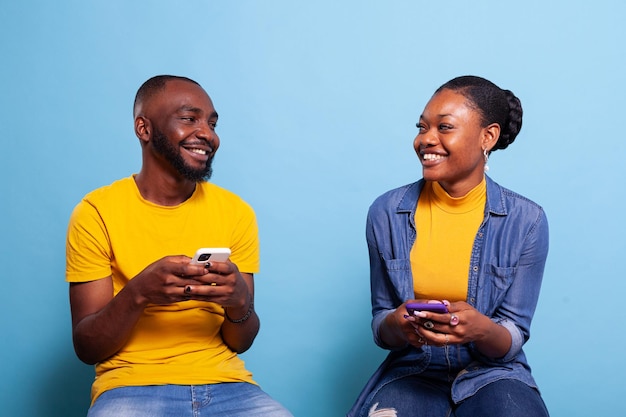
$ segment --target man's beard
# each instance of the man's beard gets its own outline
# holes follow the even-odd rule
[[[153,145],[155,150],[167,160],[175,169],[181,175],[188,180],[195,182],[208,181],[212,174],[212,163],[214,155],[211,155],[207,161],[205,167],[200,169],[196,169],[189,166],[185,161],[177,148],[173,146],[167,137],[159,130],[155,128],[152,140]]]

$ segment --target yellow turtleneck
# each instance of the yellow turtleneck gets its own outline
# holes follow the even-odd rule
[[[456,198],[452,197],[436,182],[426,182],[419,198],[415,215],[417,237],[410,254],[415,296],[416,299],[430,299],[456,301],[466,300],[471,252],[477,231],[483,219],[486,200],[486,182],[483,177],[483,181],[464,196]]]

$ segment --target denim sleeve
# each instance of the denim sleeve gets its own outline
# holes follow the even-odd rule
[[[525,342],[529,339],[531,322],[535,311],[540,291],[549,245],[549,233],[547,219],[543,210],[540,208],[532,211],[536,215],[524,234],[519,237],[522,241],[520,246],[519,259],[515,268],[515,276],[504,297],[495,310],[492,320],[506,328],[511,333],[512,343],[508,353],[495,362],[504,363],[513,360],[520,352]]]
[[[370,210],[367,217],[366,228],[366,239],[368,248],[370,267],[370,278],[372,313],[373,317],[371,323],[374,340],[377,345],[384,348],[388,348],[381,339],[379,330],[382,322],[390,311],[387,306],[382,306],[379,300],[378,293],[383,293],[381,282],[384,278],[382,261],[378,250],[373,225],[372,214]]]
[[[385,253],[388,258],[394,257],[388,241],[389,232],[376,234],[376,230],[381,231],[381,224],[376,228],[377,223],[385,223],[385,215],[379,212],[375,216],[370,209],[367,219],[366,230],[366,237],[369,255],[370,267],[370,277],[372,312],[372,330],[375,343],[382,348],[394,350],[399,348],[388,346],[382,339],[380,333],[381,326],[388,314],[392,313],[403,301],[397,292],[402,291],[394,286],[393,282],[397,281],[397,277],[403,274],[402,270],[407,267],[402,259],[385,259]],[[394,274],[392,278],[389,273]]]

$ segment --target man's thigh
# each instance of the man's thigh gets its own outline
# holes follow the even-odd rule
[[[293,417],[286,409],[255,385],[246,383],[221,383],[217,384],[187,386],[181,385],[146,386],[116,388],[103,393],[96,401],[89,411],[88,417],[170,417],[237,416],[255,417],[260,416]]]
[[[115,388],[107,391],[99,396],[88,412],[88,417],[166,417],[175,415],[182,417],[192,417],[192,401],[190,386],[165,385],[163,386],[134,386]]]
[[[199,416],[204,417],[214,416],[253,417],[293,417],[291,413],[279,403],[262,390],[259,386],[247,383],[223,383],[209,386],[211,401],[204,407],[200,411]]]

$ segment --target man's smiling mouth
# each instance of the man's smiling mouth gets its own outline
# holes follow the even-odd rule
[[[207,151],[203,149],[193,148],[188,149],[190,152],[195,153],[202,155],[206,155],[207,153]]]

